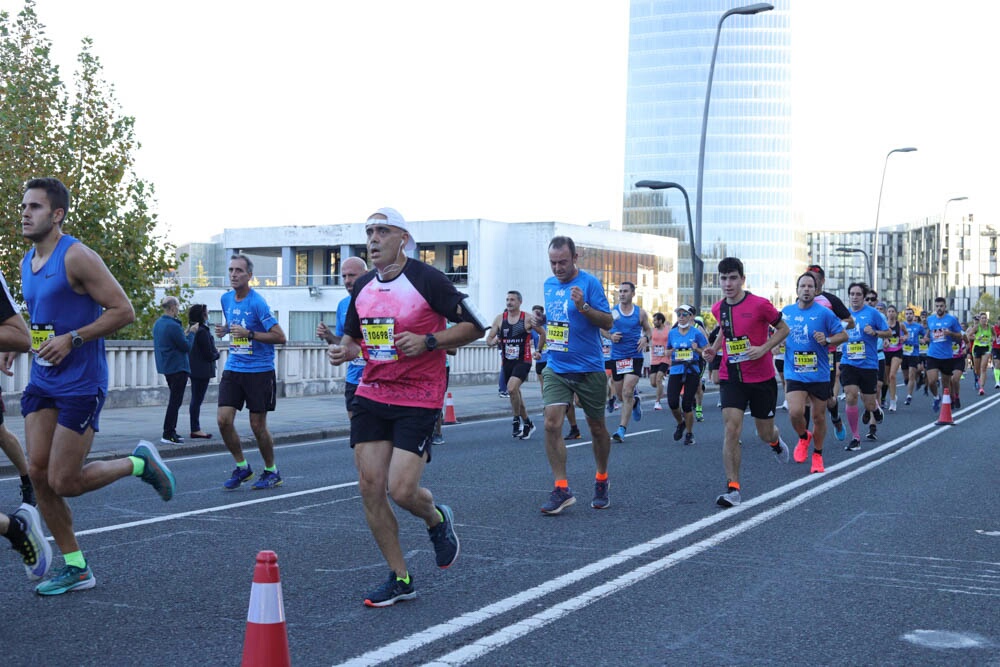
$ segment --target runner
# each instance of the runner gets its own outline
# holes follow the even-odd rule
[[[902,360],[901,365],[907,384],[907,394],[903,405],[911,405],[912,397],[918,379],[923,370],[920,352],[921,340],[926,336],[926,331],[922,324],[916,319],[913,308],[908,307],[904,312],[906,333],[902,346]]]
[[[987,372],[991,356],[990,351],[993,334],[988,317],[988,313],[982,312],[975,317],[973,323],[966,332],[967,338],[972,341],[973,365],[973,370],[978,380],[978,394],[981,396],[985,394],[985,388],[987,380]]]
[[[960,366],[955,360],[953,346],[960,346],[964,333],[956,317],[947,312],[946,299],[942,297],[936,297],[934,301],[934,313],[928,316],[926,325],[929,344],[926,363],[927,383],[933,399],[932,409],[934,413],[939,413],[943,391],[939,392],[938,380],[940,375],[942,389],[948,381],[953,395],[955,382],[951,381],[956,377],[960,380],[964,364],[964,356]],[[952,410],[958,409],[952,396]]]
[[[840,393],[839,367],[841,356],[838,346],[829,346],[828,351],[831,379],[831,395],[827,402],[827,411],[830,415],[831,423],[834,427],[835,437],[842,442],[846,437],[846,428],[839,414],[838,394]],[[815,297],[816,302],[832,311],[842,322],[846,329],[853,328],[855,324],[848,308],[839,297],[832,293],[824,290],[825,284],[825,271],[820,265],[814,264],[807,267],[808,271],[815,274],[818,280],[818,292]],[[806,408],[808,416],[809,408],[808,404]]]
[[[352,256],[342,260],[340,270],[342,282],[347,294],[337,304],[335,331],[331,332],[326,324],[321,321],[317,324],[316,336],[329,344],[339,344],[343,333],[343,328],[349,308],[356,280],[368,271],[367,264],[361,257]],[[365,362],[364,358],[359,355],[348,363],[345,375],[345,387],[344,392],[345,406],[349,420],[353,413],[352,408],[354,396],[362,375]]]
[[[884,402],[886,393],[889,398],[888,411],[894,413],[897,409],[897,387],[896,379],[902,363],[903,351],[902,352],[903,342],[907,337],[907,330],[905,325],[897,320],[898,312],[895,306],[889,304],[886,309],[886,319],[891,333],[889,338],[883,343],[883,349],[885,356],[885,379],[883,385],[882,398]]]
[[[136,476],[152,486],[165,502],[173,497],[176,483],[153,444],[141,440],[129,457],[87,462],[87,455],[99,426],[99,419],[108,388],[108,370],[103,339],[134,320],[134,308],[98,253],[61,231],[70,207],[70,192],[56,178],[36,178],[27,182],[21,205],[22,235],[33,243],[21,264],[22,290],[30,317],[32,357],[30,380],[21,397],[30,474],[42,515],[64,559],[65,567],[35,587],[35,592],[45,596],[93,588],[97,582],[74,533],[72,512],[66,499],[94,491],[127,476]]]
[[[702,352],[708,345],[707,338],[701,329],[693,325],[694,307],[684,304],[675,309],[679,324],[669,330],[666,348],[666,352],[670,359],[667,393],[668,405],[677,423],[673,436],[674,441],[679,441],[683,436],[685,445],[695,445],[693,431],[694,418],[693,410],[700,381]],[[683,388],[683,403],[682,410],[680,399]]]
[[[574,240],[565,236],[555,236],[549,244],[548,255],[553,276],[546,280],[544,286],[549,362],[544,371],[545,449],[556,486],[541,509],[543,514],[556,515],[575,503],[575,497],[568,483],[566,446],[562,433],[562,425],[567,406],[577,397],[586,417],[591,432],[596,470],[594,494],[591,506],[596,509],[604,509],[610,506],[608,464],[611,446],[604,414],[606,379],[601,351],[600,330],[611,328],[614,323],[601,281],[577,267],[578,256]]]
[[[434,267],[408,257],[404,249],[414,252],[416,245],[408,224],[397,210],[383,207],[368,217],[366,228],[368,257],[375,269],[357,280],[340,345],[330,345],[328,357],[337,366],[363,353],[367,362],[354,399],[350,441],[356,464],[365,516],[372,534],[391,571],[386,582],[371,591],[364,599],[365,606],[384,607],[417,596],[400,543],[398,523],[389,500],[425,522],[439,568],[449,568],[459,556],[460,544],[454,529],[454,514],[449,506],[436,503],[431,491],[420,486],[423,469],[431,461],[433,428],[446,390],[445,353],[481,337],[487,326],[465,295],[458,292],[451,281]],[[447,329],[446,319],[457,324]]]
[[[861,449],[858,425],[858,402],[860,395],[866,408],[861,421],[869,426],[869,433],[865,436],[870,440],[877,440],[877,425],[882,423],[884,414],[877,400],[878,380],[878,357],[877,342],[879,338],[888,338],[890,334],[886,320],[873,305],[865,305],[865,300],[870,291],[865,283],[852,282],[848,289],[851,313],[856,325],[848,330],[848,340],[842,345],[841,370],[841,382],[846,395],[846,415],[852,438],[845,451],[857,451]]]
[[[717,497],[716,503],[724,508],[740,505],[741,434],[745,410],[748,406],[754,419],[758,436],[770,446],[777,461],[783,464],[789,462],[789,450],[774,423],[777,394],[777,385],[771,349],[783,341],[788,333],[788,325],[782,321],[782,315],[769,301],[744,290],[745,278],[742,260],[727,256],[718,265],[719,282],[724,298],[712,306],[713,315],[720,326],[720,333],[715,342],[705,349],[704,356],[710,362],[722,349],[722,362],[720,370],[720,393],[725,429],[723,455],[727,484],[726,492]],[[768,326],[776,328],[774,335],[768,336]]]
[[[1000,389],[1000,316],[998,316],[997,323],[991,327],[992,333],[992,357],[993,371],[995,383],[995,389]]]
[[[697,358],[699,369],[699,380],[696,395],[694,408],[695,420],[698,422],[704,422],[703,409],[703,401],[705,390],[705,382],[704,377],[708,364],[700,353]],[[707,340],[708,332],[704,321],[701,316],[696,314],[694,318],[694,326],[698,328]]]
[[[814,299],[819,286],[816,273],[806,272],[797,279],[797,302],[783,308],[782,316],[790,330],[784,342],[785,351],[786,395],[791,425],[799,438],[792,457],[796,463],[805,463],[811,443],[813,447],[810,473],[825,473],[822,455],[826,431],[826,420],[823,416],[824,409],[833,389],[830,380],[830,362],[829,347],[847,340],[847,334],[840,319],[830,309],[818,304]],[[810,403],[816,418],[813,432],[808,431],[806,408]]]
[[[616,392],[622,403],[619,428],[611,437],[616,442],[623,443],[630,420],[640,421],[642,417],[640,400],[636,392],[637,383],[641,377],[644,363],[644,354],[648,347],[651,333],[651,327],[645,310],[633,303],[635,292],[635,284],[627,281],[619,285],[619,302],[612,310],[613,326],[601,333],[611,340],[612,379],[615,384]]]
[[[533,324],[534,318],[526,318],[526,314],[520,309],[523,301],[520,291],[510,290],[506,296],[506,310],[496,317],[489,331],[486,341],[487,346],[497,345],[503,358],[502,367],[506,389],[509,395],[513,417],[512,428],[512,437],[524,440],[529,438],[536,428],[530,419],[523,397],[521,388],[531,370],[532,352],[531,335],[537,332]],[[540,344],[545,345],[544,332],[539,329]]]
[[[652,316],[653,324],[650,341],[651,359],[649,378],[651,387],[656,391],[654,407],[654,411],[662,410],[661,402],[664,390],[663,381],[664,375],[669,373],[669,358],[666,353],[668,336],[671,329],[666,327],[666,317],[661,313],[657,312]]]

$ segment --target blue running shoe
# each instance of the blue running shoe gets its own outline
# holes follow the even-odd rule
[[[458,557],[460,549],[459,539],[454,529],[454,520],[453,513],[450,507],[446,505],[435,505],[437,509],[444,519],[427,531],[435,549],[436,562],[439,568],[445,569],[451,566]]]
[[[408,574],[409,582],[398,579],[396,573],[391,570],[388,580],[366,596],[364,604],[370,607],[383,607],[390,606],[399,601],[415,599],[416,593],[413,584],[413,576]]]
[[[936,397],[933,401],[932,406],[932,411],[936,413],[939,412],[941,403],[941,399]]]
[[[833,422],[835,435],[838,441],[844,441],[846,438],[846,428],[842,420],[838,420]]]
[[[58,595],[73,591],[95,588],[96,580],[88,566],[83,568],[67,565],[51,578],[37,585],[35,591],[38,595],[51,596]]]
[[[613,397],[608,400],[607,410],[608,414],[612,414],[616,409],[616,405],[615,398]]]
[[[617,430],[611,436],[613,441],[617,443],[623,443],[626,433],[626,427],[620,425]]]
[[[257,481],[250,487],[254,490],[263,490],[275,488],[282,485],[283,481],[278,470],[270,471],[265,470],[259,477]]]
[[[224,482],[224,488],[231,490],[238,488],[243,483],[249,481],[253,478],[254,474],[250,466],[243,467],[237,466],[234,470],[231,477]]]
[[[595,481],[595,487],[594,496],[591,505],[593,509],[605,509],[610,506],[610,502],[608,493],[610,484],[608,479],[604,481]]]
[[[155,489],[164,501],[170,501],[175,493],[176,484],[174,476],[166,465],[153,444],[141,439],[133,451],[132,455],[144,460],[144,469],[140,479],[149,484]]]
[[[26,503],[21,505],[11,516],[11,521],[17,521],[24,537],[12,542],[12,548],[21,555],[28,578],[33,581],[41,579],[48,573],[52,559],[52,549],[41,528],[41,520],[37,509],[31,505]]]
[[[634,405],[632,411],[632,418],[635,422],[639,422],[642,418],[641,400],[638,396],[634,396]]]
[[[550,495],[549,500],[542,506],[541,510],[543,514],[552,515],[556,515],[566,508],[574,504],[576,500],[570,488],[569,487],[563,488],[556,487]]]

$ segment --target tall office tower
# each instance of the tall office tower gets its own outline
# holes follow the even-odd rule
[[[775,9],[753,15],[731,15],[722,25],[712,85],[705,150],[702,218],[702,255],[706,264],[701,309],[705,310],[721,296],[716,279],[718,258],[737,255],[744,261],[750,291],[779,302],[794,301],[795,277],[805,269],[807,248],[803,225],[795,220],[792,209],[791,0],[774,0]],[[677,182],[690,196],[691,216],[695,220],[699,148],[709,70],[718,22],[727,10],[740,6],[740,0],[631,0],[623,221],[624,230],[675,236],[680,239],[679,298],[690,301],[694,291],[685,200],[679,190],[635,190],[634,183],[644,179]]]

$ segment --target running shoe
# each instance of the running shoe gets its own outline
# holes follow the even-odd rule
[[[685,434],[684,445],[689,446],[695,444],[695,440],[693,434],[694,433],[689,432]]]
[[[869,428],[869,432],[865,436],[867,440],[874,441],[878,440],[876,432],[876,426],[872,424]]]
[[[806,431],[807,436],[805,439],[799,438],[793,454],[794,461],[797,463],[805,463],[808,453],[809,447],[813,438],[813,433]]]
[[[810,473],[821,473],[825,472],[825,469],[821,453],[813,452]]]
[[[170,434],[163,435],[160,440],[161,443],[166,444],[184,444],[184,439],[175,432]]]
[[[776,451],[772,445],[772,451],[778,463],[789,463],[789,449],[786,443],[779,437],[778,444],[778,448]]]
[[[571,440],[582,439],[582,435],[578,427],[579,426],[571,426],[569,432],[565,435],[564,440]]]
[[[88,566],[82,569],[71,565],[67,565],[50,579],[44,581],[36,586],[35,591],[38,595],[52,596],[74,591],[95,588],[96,580]]]
[[[33,505],[24,503],[10,516],[10,520],[18,523],[23,537],[12,542],[12,548],[21,555],[27,576],[30,580],[35,581],[41,579],[48,573],[52,560],[52,549],[41,528],[41,521],[38,511]]]
[[[234,470],[230,478],[224,482],[224,488],[230,490],[236,489],[243,483],[249,481],[253,478],[254,474],[250,466],[248,465],[245,467],[241,467],[237,466]]]
[[[779,407],[782,411],[787,411],[788,409],[787,399],[783,401],[783,402]]]
[[[574,504],[576,500],[569,486],[565,488],[556,487],[550,495],[549,499],[541,508],[542,514],[553,515],[558,514],[566,508]]]
[[[252,490],[265,490],[275,488],[282,485],[283,481],[278,470],[270,471],[265,470],[259,477],[257,481],[252,484]]]
[[[843,392],[838,395],[838,400],[841,401],[845,400],[846,396],[846,393],[843,393]]]
[[[907,396],[904,401],[904,405],[908,406],[911,405],[912,401],[912,395],[907,395]]]
[[[520,435],[520,439],[525,440],[529,439],[532,434],[538,428],[529,420],[524,422],[523,432]]]
[[[889,412],[895,413],[897,410],[897,404],[896,400],[890,400],[889,407]]]
[[[941,399],[936,397],[933,401],[932,406],[932,411],[935,412],[939,412],[941,403]]]
[[[31,483],[30,479],[20,484],[20,491],[22,502],[23,503],[33,506],[37,506],[37,503],[32,483]]]
[[[140,440],[133,451],[132,455],[144,460],[144,468],[140,479],[153,487],[164,501],[169,501],[173,496],[176,486],[174,475],[165,464],[154,445],[148,441]]]
[[[609,507],[610,503],[608,492],[609,490],[609,480],[595,482],[594,496],[590,506],[595,509],[605,509]]]
[[[994,388],[996,389],[1000,389],[1000,383],[996,383]]]
[[[882,409],[878,409],[873,413],[875,424],[882,424],[884,420],[884,412]]]
[[[866,425],[870,423],[872,414],[868,409],[865,409],[862,416],[862,423]]]
[[[634,403],[632,411],[632,418],[635,422],[639,422],[642,418],[641,400],[638,396],[634,396]]]
[[[959,397],[954,397],[951,402],[952,404],[952,410],[959,410],[961,407],[961,403]]]
[[[620,425],[617,430],[612,434],[612,440],[615,442],[620,443],[624,442],[624,439],[626,435],[626,427]]]
[[[442,445],[446,442],[442,434],[434,434],[432,438],[431,445]]]
[[[853,438],[845,448],[845,451],[860,451],[861,447],[860,439],[856,438]]]
[[[660,402],[661,401],[655,401],[654,404],[654,411],[662,411],[662,406]]]
[[[985,395],[985,391],[981,388],[979,388],[978,393],[979,396],[983,396]]]
[[[514,418],[512,422],[512,438],[520,438],[522,434],[522,427],[519,418]]]
[[[838,441],[844,441],[846,437],[846,428],[844,424],[842,418],[833,422],[835,436]]]
[[[612,414],[616,408],[616,402],[614,396],[608,400],[607,410],[608,414]]]
[[[700,422],[704,422],[703,406],[697,405],[695,408],[695,417],[696,421]]]
[[[460,543],[454,528],[453,513],[450,507],[446,505],[435,505],[437,509],[444,519],[433,527],[428,529],[429,536],[434,546],[436,562],[439,568],[445,569],[451,566],[458,557],[460,549]]]
[[[674,441],[679,441],[683,437],[685,429],[685,423],[681,422],[677,424],[677,425],[673,434]]]
[[[509,393],[506,391],[501,391],[498,393],[498,397],[502,398],[509,399]]]
[[[416,593],[413,584],[413,577],[409,574],[409,584],[397,578],[395,572],[390,571],[388,580],[368,594],[364,601],[365,605],[371,607],[384,607],[392,605],[399,601],[415,599]]]
[[[727,492],[717,497],[716,504],[725,508],[730,508],[739,505],[741,502],[740,491],[737,489],[729,489]]]

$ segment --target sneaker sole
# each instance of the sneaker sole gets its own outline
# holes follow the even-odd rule
[[[453,565],[459,556],[460,550],[460,541],[454,527],[454,519],[453,512],[449,506],[445,505],[435,505],[436,509],[444,516],[451,526],[451,532],[455,539],[456,552],[449,563],[445,565],[438,564],[439,569],[446,569]]]
[[[716,501],[717,505],[724,508],[731,508],[737,506],[740,502],[734,503],[729,500],[724,498],[723,496],[719,496]]]
[[[71,586],[61,589],[44,591],[40,590],[36,587],[35,591],[37,595],[48,596],[55,596],[70,592],[93,589],[96,585],[96,579],[91,573],[91,577],[84,581],[76,583]]]
[[[379,602],[373,602],[368,599],[364,599],[364,604],[369,607],[376,608],[380,608],[394,605],[396,602],[415,599],[418,593],[414,592],[402,594],[385,601]]]
[[[141,441],[134,450],[133,455],[141,456],[145,461],[145,466],[154,465],[153,472],[159,479],[161,488],[156,491],[165,502],[171,500],[176,489],[176,484],[174,476],[166,465],[155,447],[147,441]],[[163,488],[164,480],[169,484],[168,488]]]
[[[275,488],[283,485],[283,480],[279,480],[279,481],[269,485],[265,486],[254,485],[250,488],[253,490],[267,490]]]
[[[576,500],[575,496],[569,498],[556,508],[552,510],[548,510],[542,509],[542,513],[548,515],[556,515],[571,505],[575,504]]]
[[[51,567],[52,559],[52,551],[51,546],[41,530],[41,518],[36,508],[29,504],[22,504],[18,509],[14,511],[13,516],[26,513],[30,516],[24,520],[28,523],[29,534],[33,532],[34,541],[41,549],[41,553],[36,553],[36,562],[35,566],[24,565],[27,576],[30,581],[37,581],[45,577]]]
[[[253,481],[256,476],[256,473],[252,473],[245,479],[240,481],[237,485],[233,486],[228,486],[225,482],[223,486],[225,490],[235,490],[240,488],[243,484],[248,483]]]

